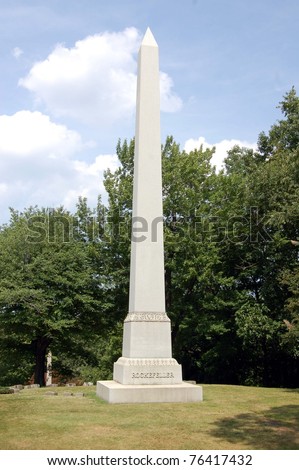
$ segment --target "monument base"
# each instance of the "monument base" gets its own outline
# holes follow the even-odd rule
[[[203,400],[202,387],[198,385],[194,385],[189,383],[183,382],[179,384],[163,385],[127,385],[121,384],[113,380],[109,381],[98,381],[97,384],[96,395],[109,403],[143,403],[190,402],[197,402]]]
[[[170,385],[182,383],[182,375],[181,364],[180,366],[174,358],[131,358],[121,357],[114,363],[113,380],[122,384],[131,385]]]

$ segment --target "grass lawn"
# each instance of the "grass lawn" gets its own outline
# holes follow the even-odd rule
[[[203,385],[204,401],[199,403],[167,404],[107,404],[95,396],[95,387],[77,387],[75,392],[84,391],[86,395],[82,397],[74,397],[62,396],[66,388],[57,388],[58,396],[45,396],[46,389],[29,389],[13,395],[0,395],[0,449],[75,449],[79,450],[114,449],[177,449],[299,449],[299,390],[255,388],[251,387],[216,385]]]

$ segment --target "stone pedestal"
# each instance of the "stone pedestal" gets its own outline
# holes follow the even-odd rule
[[[123,344],[123,356],[130,358],[172,358],[171,343],[171,328],[170,321],[166,314],[167,313],[149,312],[144,312],[140,313],[129,313],[124,321]]]
[[[191,402],[202,401],[202,387],[183,382],[181,384],[169,385],[127,385],[121,384],[115,381],[97,381],[97,395],[109,403],[160,403]]]
[[[150,358],[146,359],[136,359],[121,357],[114,365],[114,371],[113,376],[114,380],[120,383],[128,385],[166,385],[182,383],[182,374],[181,367],[176,360],[171,358],[165,359]]]

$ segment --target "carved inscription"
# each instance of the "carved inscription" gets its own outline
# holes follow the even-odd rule
[[[146,321],[163,322],[167,321],[168,322],[170,321],[167,316],[166,313],[162,312],[161,313],[157,312],[130,312],[127,316],[125,320],[125,322],[133,321],[136,322],[142,321],[140,322]]]
[[[148,359],[144,358],[146,359],[126,359],[126,360],[129,365],[136,366],[170,366],[177,365],[177,361],[176,360],[171,358],[161,359]]]
[[[132,378],[135,379],[144,379],[146,378],[151,379],[155,378],[162,379],[167,379],[174,378],[174,374],[171,372],[134,372],[136,373],[132,373]]]

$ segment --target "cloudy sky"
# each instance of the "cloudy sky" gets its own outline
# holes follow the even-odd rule
[[[213,162],[219,166],[227,150],[235,144],[254,146],[260,132],[268,129],[281,116],[276,106],[293,85],[299,90],[299,27],[299,0],[106,0],[0,0],[0,58],[1,74],[0,97],[0,224],[9,220],[9,205],[20,210],[31,205],[50,207],[62,205],[72,210],[79,195],[86,196],[93,207],[99,193],[105,198],[103,186],[103,170],[117,167],[115,149],[118,139],[134,137],[137,54],[146,27],[150,27],[160,47],[162,138],[170,134],[188,151],[201,144],[218,148]]]

